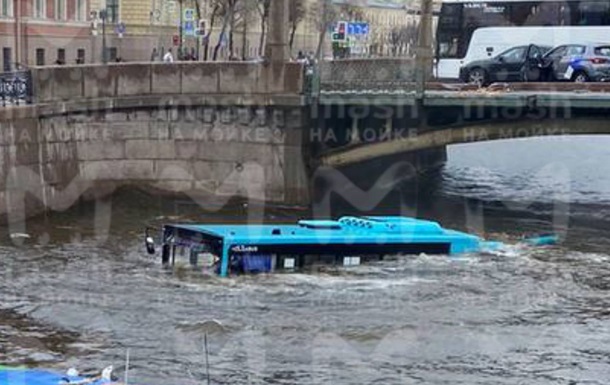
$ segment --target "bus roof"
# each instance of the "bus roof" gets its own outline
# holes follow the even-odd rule
[[[337,221],[331,220],[302,220],[292,225],[265,224],[260,225],[184,224],[165,225],[166,230],[181,229],[233,243],[245,245],[252,244],[316,244],[322,242],[341,243],[347,241],[357,244],[371,242],[376,242],[383,238],[387,242],[439,241],[444,239],[453,241],[462,240],[473,242],[478,240],[477,236],[453,230],[442,228],[437,222],[405,217],[343,217]]]

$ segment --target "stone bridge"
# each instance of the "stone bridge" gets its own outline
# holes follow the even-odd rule
[[[344,91],[322,92],[314,109],[313,117],[316,121],[313,159],[320,165],[342,167],[383,157],[408,153],[427,152],[434,149],[438,150],[440,160],[444,159],[444,148],[452,144],[501,139],[521,138],[531,136],[566,135],[610,134],[610,87],[605,84],[495,84],[485,90],[470,86],[431,83],[423,94],[419,95],[413,91],[390,91],[348,92]]]
[[[102,196],[121,186],[131,185],[174,193],[180,192],[207,203],[218,201],[222,203],[237,196],[251,200],[293,203],[308,203],[308,188],[304,164],[304,128],[308,126],[303,89],[303,68],[295,63],[281,66],[233,63],[198,63],[158,64],[143,63],[39,68],[32,69],[33,104],[0,108],[0,214],[10,213],[9,218],[13,220],[39,212],[45,208],[60,210],[67,208],[83,196]]]
[[[333,79],[330,87],[323,78],[307,75],[304,66],[293,63],[184,63],[164,64],[138,63],[34,68],[31,73],[33,104],[0,108],[0,213],[11,212],[14,219],[48,208],[62,210],[83,196],[106,195],[123,184],[189,195],[200,202],[225,201],[236,196],[251,200],[301,204],[310,203],[312,179],[319,167],[346,169],[357,167],[363,162],[377,162],[381,170],[397,159],[410,161],[420,170],[443,163],[447,144],[537,135],[610,134],[606,118],[610,110],[610,90],[606,85],[540,84],[499,84],[483,90],[464,85],[428,84],[424,92],[418,92],[412,80],[412,66],[409,61],[390,59],[378,62],[378,72],[370,72],[370,63],[335,62],[318,73]]]

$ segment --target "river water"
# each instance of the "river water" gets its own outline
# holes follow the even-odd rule
[[[2,228],[4,240],[0,249],[0,364],[21,364],[66,369],[72,365],[89,372],[113,364],[121,377],[128,354],[130,384],[204,384],[206,377],[204,337],[207,333],[211,383],[224,384],[607,384],[610,379],[610,167],[610,138],[572,137],[502,141],[450,147],[448,165],[439,173],[420,181],[417,191],[405,193],[417,216],[436,219],[446,226],[474,232],[515,245],[502,252],[455,258],[422,255],[350,269],[317,273],[216,279],[181,271],[166,272],[144,253],[141,236],[142,225],[201,218],[208,220],[238,220],[245,217],[245,206],[213,213],[200,210],[192,201],[150,197],[130,190],[118,193],[102,207],[112,211],[110,231],[100,238],[93,225],[96,205],[84,204],[65,212],[27,221],[28,238],[19,246],[8,237],[9,228]],[[516,244],[524,234],[555,231],[564,239],[558,247],[531,250]],[[274,206],[265,212],[270,220],[289,220],[310,215],[306,212]],[[373,213],[395,213],[398,204],[389,200],[374,209]],[[332,210],[348,214],[351,209],[338,203]]]

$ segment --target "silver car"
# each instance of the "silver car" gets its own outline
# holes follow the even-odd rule
[[[596,82],[610,80],[610,43],[591,43],[587,44],[571,44],[561,45],[554,48],[545,55],[542,60],[543,76],[543,80],[553,81]]]

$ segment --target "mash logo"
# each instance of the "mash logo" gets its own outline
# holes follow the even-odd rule
[[[258,251],[258,247],[256,246],[250,246],[240,245],[236,245],[231,248],[231,251],[236,252],[243,253],[252,252],[256,252]]]

